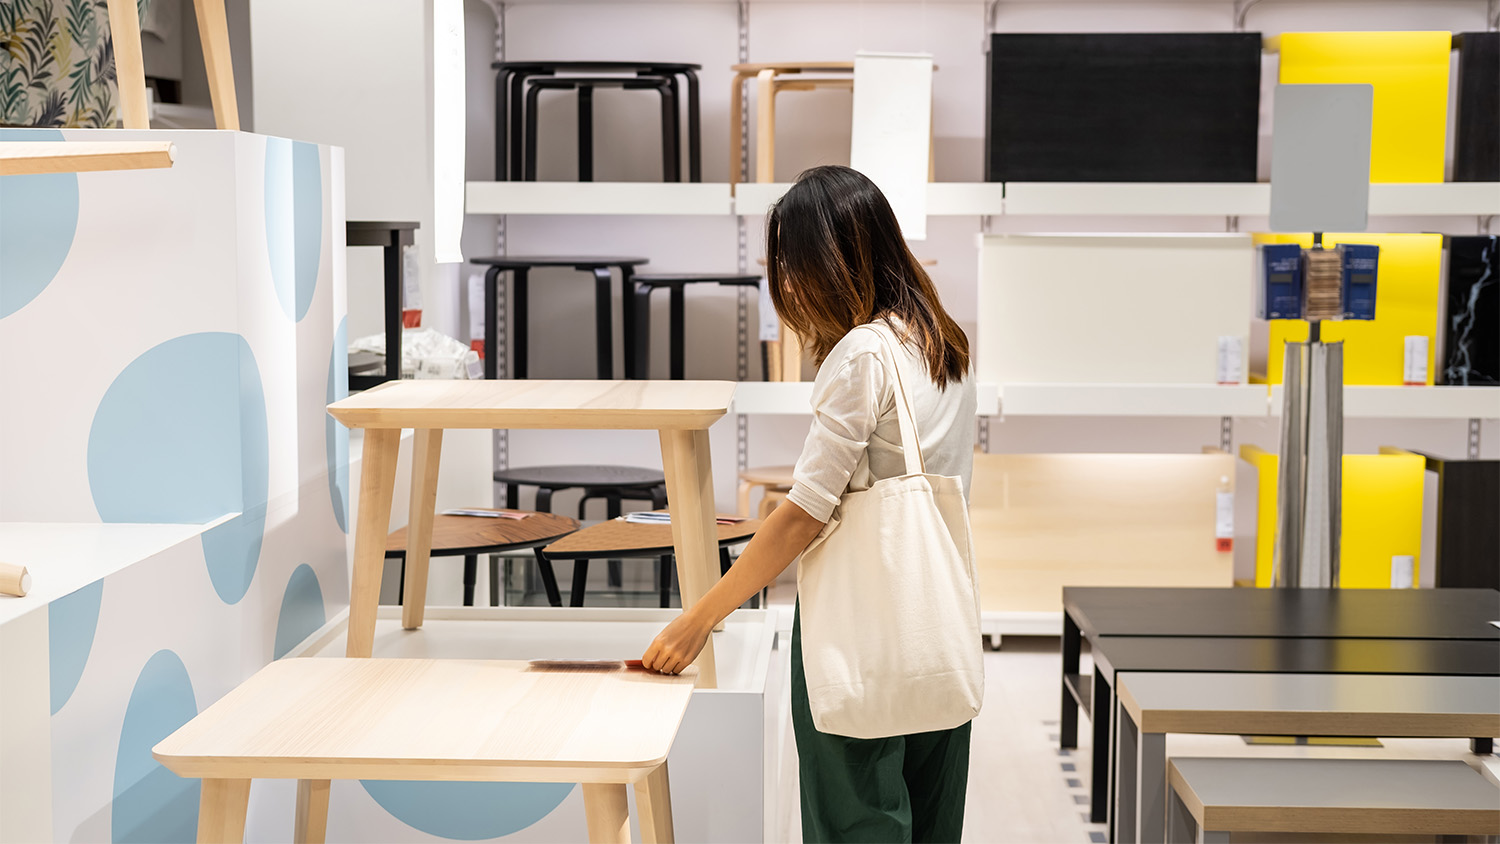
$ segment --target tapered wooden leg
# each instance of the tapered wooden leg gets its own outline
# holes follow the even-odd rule
[[[757,79],[757,118],[756,127],[757,141],[756,160],[756,183],[774,183],[775,139],[775,88],[776,70],[767,69],[759,72]]]
[[[296,815],[294,834],[294,844],[323,844],[326,838],[330,791],[330,780],[299,780],[297,790]]]
[[[118,88],[120,118],[125,129],[149,129],[149,113],[137,0],[108,0],[107,4]]]
[[[223,130],[239,130],[239,121],[235,84],[232,68],[224,0],[193,0],[215,120],[216,128]]]
[[[197,839],[200,844],[238,844],[243,841],[251,779],[203,779],[201,791]]]
[[[800,382],[802,378],[802,369],[803,347],[800,337],[788,327],[783,324],[781,328],[781,341],[782,363],[781,380],[787,382]]]
[[[596,844],[631,844],[626,785],[621,784],[602,784],[584,783],[582,787],[590,843]]]
[[[777,341],[768,341],[764,343],[766,354],[766,380],[773,382],[782,381],[782,361],[781,342]]]
[[[355,543],[346,652],[347,658],[370,657],[372,653],[377,610],[394,487],[401,429],[366,429],[363,443],[359,509],[356,519]]]
[[[718,547],[708,430],[663,430],[660,437],[682,606],[686,609],[696,603],[718,579]],[[713,642],[711,638],[696,662],[700,672],[699,687],[716,688],[716,678]]]
[[[738,488],[737,509],[737,515],[743,518],[748,518],[750,515],[750,499],[751,493],[755,485],[747,481],[741,481]]]
[[[644,844],[672,844],[674,840],[673,820],[672,816],[667,764],[664,763],[649,775],[635,784],[637,812]]]
[[[406,567],[402,621],[404,629],[415,629],[423,625],[431,545],[431,536],[435,509],[442,436],[442,429],[417,429],[415,435],[407,536]]]

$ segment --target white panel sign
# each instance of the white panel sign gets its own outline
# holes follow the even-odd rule
[[[896,54],[858,52],[855,62],[850,166],[871,178],[888,198],[907,240],[926,240],[927,191],[931,138],[932,76],[933,64],[931,54]]]

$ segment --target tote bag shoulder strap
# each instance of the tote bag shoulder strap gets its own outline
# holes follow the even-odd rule
[[[860,326],[875,333],[880,337],[889,357],[889,368],[894,378],[895,401],[906,469],[906,474],[925,474],[925,461],[921,452],[920,440],[908,394],[901,373],[900,360],[892,340],[892,331],[882,330],[874,326]]]

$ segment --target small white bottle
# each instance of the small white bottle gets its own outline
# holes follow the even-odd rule
[[[1216,548],[1217,552],[1231,552],[1233,548],[1234,524],[1234,505],[1232,485],[1228,476],[1221,476],[1216,493],[1216,513],[1215,526]]]

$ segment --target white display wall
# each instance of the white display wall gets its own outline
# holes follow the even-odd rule
[[[282,655],[348,604],[348,431],[333,425],[323,408],[347,391],[343,150],[333,147],[235,132],[130,132],[119,130],[0,130],[4,140],[169,140],[175,144],[175,165],[161,170],[0,177],[0,560],[29,567],[34,583],[26,598],[0,598],[0,747],[0,838],[8,840],[191,841],[196,826],[198,782],[178,778],[152,760],[150,747],[263,665]]]

